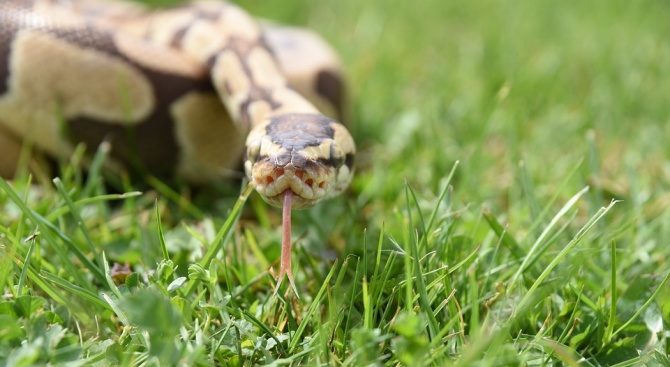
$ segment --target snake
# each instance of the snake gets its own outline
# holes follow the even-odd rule
[[[69,157],[80,143],[93,151],[101,144],[108,144],[110,151],[107,168],[182,178],[193,184],[205,184],[245,174],[250,183],[268,204],[283,208],[282,247],[277,289],[286,276],[295,292],[291,263],[291,210],[310,207],[345,190],[352,180],[356,147],[351,134],[341,122],[345,114],[345,86],[341,63],[330,45],[314,32],[305,29],[257,20],[235,4],[206,0],[160,9],[121,0],[1,0],[0,5],[0,176],[11,178],[15,174],[24,143],[50,157]]]

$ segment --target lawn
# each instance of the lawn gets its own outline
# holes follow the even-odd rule
[[[257,365],[362,366],[669,366],[670,308],[670,192],[669,138],[670,134],[670,3],[661,0],[511,1],[420,0],[261,1],[243,0],[241,5],[257,16],[316,29],[336,47],[348,71],[351,130],[358,143],[357,175],[348,193],[314,208],[294,213],[294,268],[299,298],[284,287],[275,294],[272,268],[278,269],[281,214],[254,194],[239,202],[240,184],[230,183],[205,193],[152,181],[140,193],[128,182],[123,195],[109,193],[98,168],[83,176],[77,156],[63,164],[59,180],[23,176],[0,187],[0,366],[68,365],[129,366],[253,366]]]

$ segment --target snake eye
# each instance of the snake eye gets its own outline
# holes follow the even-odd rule
[[[260,155],[261,145],[261,139],[255,139],[247,144],[246,159],[246,160],[251,162],[254,163],[258,161]]]
[[[345,159],[345,156],[339,144],[338,144],[334,142],[331,144],[330,151],[330,161],[333,166],[337,169],[341,167],[344,163]]]

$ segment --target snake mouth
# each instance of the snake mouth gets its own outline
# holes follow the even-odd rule
[[[268,203],[277,207],[282,207],[284,200],[284,194],[287,189],[294,193],[292,205],[293,209],[300,209],[312,206],[325,197],[330,185],[326,179],[317,177],[308,171],[285,166],[284,168],[276,168],[267,172],[263,175],[254,175],[255,188]]]

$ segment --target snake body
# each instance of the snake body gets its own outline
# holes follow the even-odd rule
[[[261,25],[235,5],[213,1],[201,1],[171,9],[149,10],[134,3],[105,0],[1,0],[0,5],[0,175],[11,176],[14,172],[22,141],[29,141],[38,149],[52,156],[69,156],[77,144],[82,142],[93,149],[106,140],[112,145],[110,166],[124,166],[132,170],[166,176],[179,176],[198,183],[229,177],[241,166],[260,195],[271,205],[283,206],[287,197],[293,208],[306,208],[347,188],[353,173],[354,141],[344,126],[335,120],[343,110],[343,91],[339,62],[329,46],[313,33],[299,29],[273,25]],[[279,272],[287,272],[291,281],[290,263]]]

